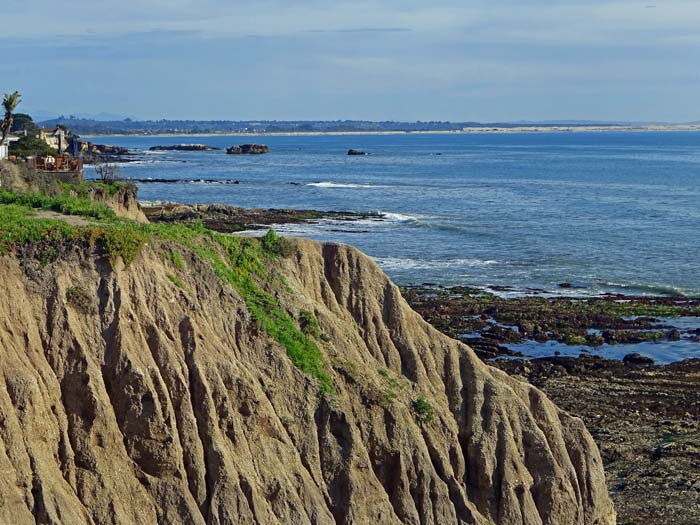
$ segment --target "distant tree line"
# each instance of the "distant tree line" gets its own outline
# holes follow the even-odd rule
[[[366,121],[339,120],[335,121],[241,121],[219,120],[200,121],[190,120],[152,120],[140,121],[128,119],[117,121],[103,121],[78,118],[61,117],[39,123],[46,128],[58,125],[64,125],[76,133],[89,135],[94,134],[115,134],[208,133],[297,132],[347,132],[378,131],[443,131],[460,130],[466,126],[479,125],[475,123],[457,123],[437,121],[426,122]]]
[[[494,122],[484,123],[474,122],[418,121],[414,122],[394,121],[339,120],[329,121],[289,121],[267,120],[258,121],[208,120],[135,120],[129,119],[108,121],[80,118],[71,115],[40,122],[41,127],[64,126],[75,133],[83,135],[116,134],[165,134],[222,133],[276,133],[311,132],[370,132],[393,131],[415,132],[420,131],[459,131],[465,128],[511,128],[527,125],[550,126],[567,125],[574,126],[592,124],[581,122],[547,122],[529,123],[524,122],[506,123]],[[613,125],[613,123],[601,123],[597,126]]]

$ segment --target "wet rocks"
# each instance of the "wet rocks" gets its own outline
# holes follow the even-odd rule
[[[312,210],[270,209],[253,209],[213,204],[191,205],[163,202],[158,203],[142,203],[142,209],[150,222],[179,223],[187,224],[201,221],[207,228],[224,233],[231,233],[244,230],[265,228],[273,224],[286,224],[323,219],[330,219],[346,221],[353,221],[377,216],[372,214],[360,214],[349,212],[324,212]]]
[[[660,366],[641,354],[630,354],[623,360],[603,359],[594,352],[576,357],[559,356],[536,359],[514,359],[509,348],[483,335],[491,331],[488,325],[518,326],[520,335],[526,339],[578,343],[584,335],[587,345],[644,343],[664,339],[700,342],[700,329],[667,327],[663,318],[700,317],[700,301],[681,297],[652,297],[606,296],[585,299],[526,297],[505,299],[477,289],[462,287],[450,288],[425,285],[402,290],[410,304],[429,322],[445,333],[462,335],[461,339],[477,351],[478,355],[509,374],[543,389],[562,407],[584,420],[601,450],[610,488],[620,523],[651,525],[663,523],[700,524],[700,390],[696,387],[700,372],[700,358]]]
[[[80,141],[80,152],[82,153],[85,164],[93,164],[109,162],[127,162],[135,160],[128,149],[124,147],[100,144],[96,144],[88,141]]]
[[[179,144],[177,145],[154,146],[149,148],[149,151],[208,151],[219,150],[220,148],[210,146],[203,144]]]
[[[697,378],[700,373],[700,358],[667,365],[630,366],[618,361],[599,359],[588,356],[584,358],[548,358],[528,361],[501,359],[493,363],[511,375],[525,378],[545,391],[561,406],[571,413],[582,418],[593,435],[601,451],[610,489],[618,515],[618,523],[653,525],[664,523],[694,525],[700,522],[700,471],[697,466],[700,452],[700,391],[697,387]]]
[[[573,346],[599,347],[604,344],[632,344],[661,341],[693,340],[692,329],[678,329],[665,325],[659,318],[689,316],[700,317],[700,301],[686,298],[657,298],[626,296],[603,296],[592,298],[561,297],[549,298],[530,296],[506,299],[483,290],[466,287],[440,288],[423,286],[405,289],[404,293],[410,304],[429,322],[445,333],[453,337],[467,336],[468,344],[474,345],[469,338],[477,335],[493,343],[492,350],[507,343],[518,343],[524,339],[542,343],[553,341]]]
[[[83,142],[81,149],[83,153],[98,155],[128,155],[129,151],[127,148],[123,147],[109,145],[97,144],[89,142]]]
[[[253,155],[266,154],[270,152],[270,148],[266,145],[258,144],[244,144],[242,145],[235,145],[230,147],[226,149],[226,153],[232,155],[250,154]]]
[[[359,150],[351,149],[349,149],[347,155],[350,156],[367,156],[368,154],[367,152]]]
[[[654,365],[654,359],[646,356],[644,356],[638,353],[631,353],[624,356],[623,361],[625,364],[632,365]]]

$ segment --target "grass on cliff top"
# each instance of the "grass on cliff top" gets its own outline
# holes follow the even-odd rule
[[[111,209],[84,198],[67,196],[51,197],[43,195],[20,195],[0,190],[0,254],[18,253],[38,259],[43,265],[55,261],[71,246],[79,246],[88,251],[96,250],[108,257],[113,265],[120,257],[127,267],[150,240],[157,239],[173,242],[191,251],[208,264],[222,281],[234,287],[244,300],[254,320],[269,336],[285,347],[288,356],[297,367],[318,380],[323,394],[332,394],[334,390],[331,378],[327,372],[322,353],[315,341],[300,328],[288,313],[281,308],[273,295],[264,289],[263,283],[272,283],[274,279],[267,269],[265,261],[291,254],[291,246],[287,240],[279,237],[271,230],[260,239],[239,237],[214,232],[205,228],[199,223],[184,225],[158,224],[144,224],[131,221],[119,220]],[[75,215],[93,219],[89,225],[72,225],[62,220],[39,218],[33,215],[35,209],[51,210],[67,215]]]
[[[136,188],[133,183],[126,181],[104,182],[91,180],[89,181],[85,181],[79,184],[60,183],[60,188],[65,196],[69,196],[74,194],[82,198],[86,198],[96,189],[100,189],[104,191],[106,195],[113,196],[123,189],[135,189]]]
[[[104,220],[115,220],[117,217],[114,211],[105,205],[93,202],[88,199],[67,195],[57,196],[49,196],[42,194],[17,194],[13,192],[4,190],[0,190],[0,205],[8,205],[12,204],[22,206],[33,209],[40,209],[53,211],[67,215],[81,216]]]

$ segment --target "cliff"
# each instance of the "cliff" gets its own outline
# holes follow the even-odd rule
[[[259,289],[203,248],[153,237],[126,268],[121,258],[102,254],[99,243],[62,246],[60,256],[40,263],[19,248],[0,257],[0,488],[0,522],[16,524],[254,524],[452,524],[613,524],[615,520],[598,451],[582,422],[557,409],[540,391],[482,363],[467,346],[439,334],[406,305],[398,290],[370,259],[350,247],[299,240],[282,250],[283,256],[267,258],[263,271],[230,247],[226,255],[251,269]]]
[[[112,209],[120,217],[140,222],[147,222],[147,219],[140,207],[137,198],[137,186],[128,182],[121,182],[105,183],[97,181],[89,181],[78,184],[61,183],[56,177],[49,173],[38,173],[31,170],[24,165],[0,160],[0,189],[26,195],[37,194],[55,197],[60,196],[88,199],[94,203],[104,205]]]

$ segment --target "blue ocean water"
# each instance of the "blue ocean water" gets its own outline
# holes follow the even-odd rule
[[[700,133],[685,132],[641,133],[449,134],[229,137],[97,137],[90,140],[133,148],[143,155],[143,161],[123,165],[122,172],[125,177],[144,178],[239,180],[240,184],[141,184],[141,199],[263,207],[386,212],[387,221],[330,222],[279,227],[282,233],[353,244],[371,256],[399,284],[433,283],[447,285],[510,286],[517,290],[532,288],[571,294],[623,293],[700,295]],[[222,152],[146,152],[149,146],[185,143],[202,143],[222,147],[249,142],[264,142],[273,152],[260,156],[234,156]],[[347,157],[349,147],[372,153],[364,157]],[[576,287],[564,290],[557,286],[564,281]]]

